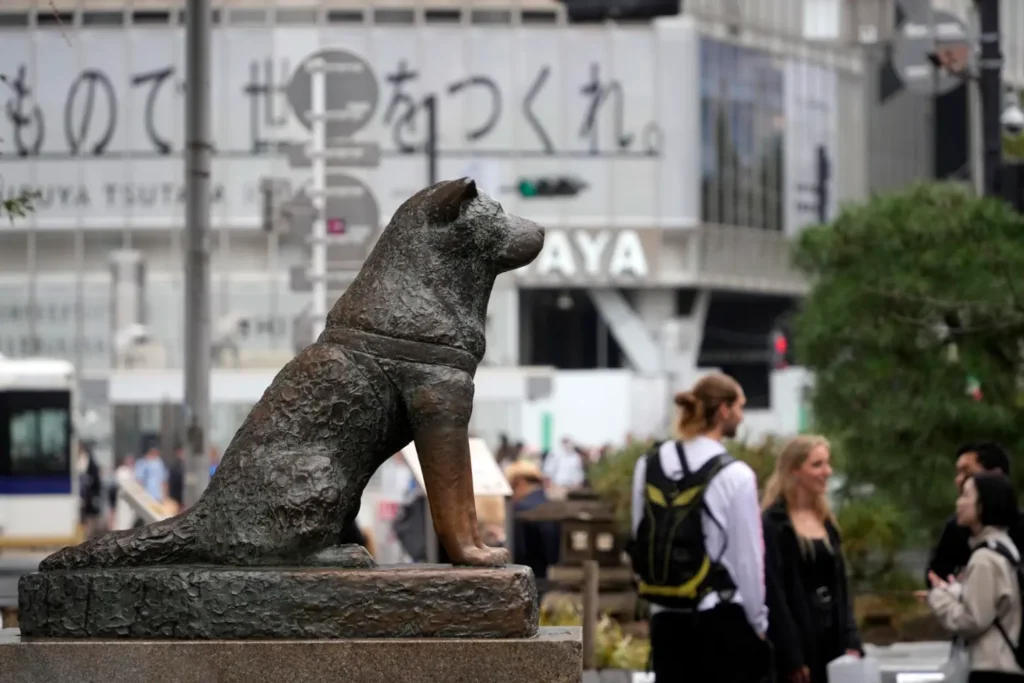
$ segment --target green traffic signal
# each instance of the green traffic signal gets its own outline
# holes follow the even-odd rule
[[[524,198],[555,197],[574,197],[587,188],[587,184],[575,177],[561,176],[548,177],[520,178],[517,183],[516,188],[520,196]]]
[[[526,179],[519,181],[518,189],[521,196],[526,197],[532,197],[537,195],[538,189],[536,184]]]

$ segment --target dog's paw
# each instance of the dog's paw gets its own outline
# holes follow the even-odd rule
[[[510,555],[507,549],[501,548],[497,548],[469,546],[461,548],[456,557],[452,558],[453,564],[473,566],[492,567],[498,567],[506,565],[510,563]]]

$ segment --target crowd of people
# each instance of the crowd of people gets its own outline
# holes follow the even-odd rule
[[[122,457],[111,476],[105,480],[88,444],[80,444],[78,464],[80,508],[80,520],[86,537],[90,538],[106,530],[118,529],[116,515],[120,488],[118,481],[127,476],[136,481],[155,503],[172,516],[185,508],[185,451],[180,445],[176,447],[170,460],[164,460],[156,439],[151,438],[144,441],[141,459],[130,454]],[[216,469],[219,459],[218,449],[210,448],[210,477]],[[135,526],[141,525],[141,519],[135,519]]]
[[[753,469],[727,455],[721,442],[733,436],[742,421],[745,397],[741,386],[728,375],[712,373],[675,398],[680,411],[676,439],[661,444],[637,462],[633,488],[633,539],[630,550],[640,595],[651,603],[652,668],[659,683],[694,680],[750,683],[775,680],[799,683],[827,683],[828,664],[844,656],[858,658],[863,656],[839,529],[827,498],[831,470],[829,441],[820,436],[800,435],[787,443],[776,460],[774,472],[760,495]],[[1024,681],[1018,646],[1021,632],[1020,555],[1021,519],[1009,473],[1009,458],[997,444],[968,444],[957,453],[955,482],[959,493],[953,515],[933,552],[927,577],[928,589],[920,593],[938,620],[956,639],[945,679],[975,682]]]

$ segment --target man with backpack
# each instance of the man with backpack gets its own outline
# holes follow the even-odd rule
[[[749,466],[728,456],[721,440],[733,437],[743,418],[744,394],[736,380],[719,372],[700,379],[691,390],[677,394],[675,401],[681,410],[677,429],[680,440],[663,442],[638,460],[633,479],[632,516],[634,535],[630,550],[640,596],[651,603],[652,666],[657,683],[684,681],[714,681],[722,683],[758,683],[771,679],[771,647],[765,638],[768,616],[765,601],[763,534],[755,474]]]

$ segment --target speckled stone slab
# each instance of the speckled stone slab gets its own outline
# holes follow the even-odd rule
[[[528,567],[476,568],[444,566],[405,565],[370,569],[177,566],[37,572],[22,576],[19,587],[19,625],[23,636],[59,638],[284,639],[387,638],[521,638],[536,635],[538,626],[537,594],[533,573]]]
[[[142,640],[39,640],[22,638],[16,629],[0,630],[0,679],[6,683],[255,683],[270,682],[305,683],[579,683],[582,679],[582,647],[581,628],[541,628],[535,637],[518,639],[403,639],[192,641]]]

